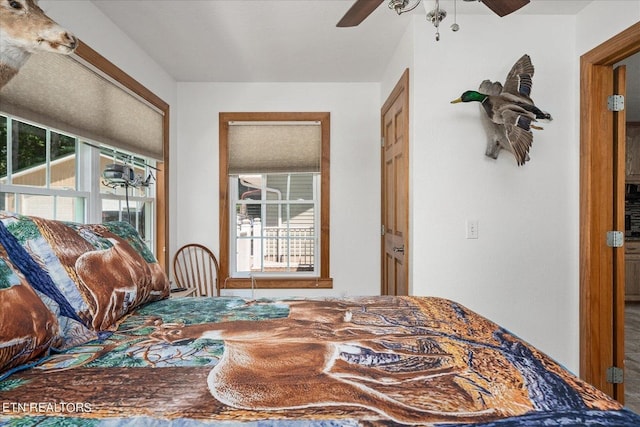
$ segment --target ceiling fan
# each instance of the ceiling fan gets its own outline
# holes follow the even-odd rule
[[[353,27],[358,25],[366,19],[384,0],[357,0],[337,24],[337,27]],[[515,11],[528,4],[531,0],[477,0],[484,4],[500,17],[505,16]],[[421,2],[417,0],[413,6],[409,6],[410,0],[389,0],[388,3],[389,8],[394,10],[399,14],[412,10]],[[475,0],[464,0],[467,1],[477,1]]]

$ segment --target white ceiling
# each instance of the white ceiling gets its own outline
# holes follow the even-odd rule
[[[352,28],[337,28],[336,24],[352,4],[353,0],[183,0],[92,0],[95,5],[145,51],[177,81],[187,82],[198,81],[233,82],[263,81],[276,82],[378,82],[410,19],[411,14],[425,14],[425,8],[421,5],[413,12],[399,16],[387,8],[386,1],[359,26]],[[534,0],[529,4],[514,14],[575,14],[588,4],[591,0]],[[482,4],[457,0],[457,14],[487,14],[491,12]],[[454,10],[453,0],[441,0],[440,7],[448,11],[450,20]],[[426,8],[431,9],[435,6],[435,0],[424,0]]]

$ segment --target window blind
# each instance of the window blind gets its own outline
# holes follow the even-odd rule
[[[230,122],[228,134],[228,150],[229,156],[228,173],[232,175],[252,173],[321,172],[321,157],[322,139],[321,126],[319,122],[280,122],[266,121],[264,122]]]
[[[48,53],[37,53],[32,56],[13,79],[0,92],[0,111],[80,137],[157,159],[163,161],[163,113],[116,83],[104,77],[79,58]]]

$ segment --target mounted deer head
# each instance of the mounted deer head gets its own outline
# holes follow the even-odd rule
[[[0,0],[0,89],[10,80],[14,77],[32,54],[38,51],[44,51],[65,54],[73,53],[78,44],[77,38],[46,15],[37,4],[37,0]]]

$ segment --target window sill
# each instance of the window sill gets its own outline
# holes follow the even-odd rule
[[[251,278],[228,278],[227,280],[219,282],[221,289],[250,289],[254,288],[259,289],[299,289],[303,288],[320,289],[329,289],[333,288],[333,278],[309,277],[275,278],[268,278],[262,277],[253,279],[253,287]]]

